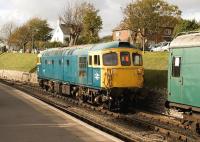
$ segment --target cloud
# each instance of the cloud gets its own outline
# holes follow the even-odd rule
[[[186,19],[197,19],[195,20],[200,21],[200,8],[199,10],[200,1],[198,0],[167,0],[172,4],[173,4],[177,5],[180,9],[181,11],[182,9],[182,17]]]
[[[0,0],[0,24],[6,23],[8,21],[15,21],[16,23],[21,24],[27,20],[32,17],[40,17],[48,20],[48,21],[52,27],[55,27],[58,16],[62,11],[65,5],[68,4],[67,0],[4,0]],[[103,28],[101,32],[102,37],[104,35],[111,34],[113,28],[115,28],[120,22],[123,18],[122,9],[129,3],[136,0],[87,0],[85,1],[89,1],[94,4],[96,8],[100,10],[99,13],[101,16],[103,20]],[[172,0],[166,0],[171,3],[179,6],[179,7],[183,12],[183,18],[200,20],[200,11],[199,7],[200,1],[198,0],[189,0],[191,1],[185,0]],[[79,0],[80,3],[84,0]],[[68,1],[73,2],[69,0],[68,0]]]
[[[29,15],[26,14],[17,9],[12,9],[14,10],[0,10],[0,23],[4,24],[5,23],[11,21],[15,21],[15,23],[20,24],[22,24],[26,18],[27,20],[29,16]]]

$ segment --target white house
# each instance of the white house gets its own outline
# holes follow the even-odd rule
[[[53,34],[52,37],[51,42],[57,42],[66,43],[66,39],[70,37],[69,35],[70,31],[69,33],[69,29],[65,24],[61,24],[60,20],[58,20],[57,25],[54,31],[53,30]]]

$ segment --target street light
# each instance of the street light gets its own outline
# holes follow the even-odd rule
[[[32,50],[35,49],[34,40],[35,42],[34,37],[39,30],[38,29],[34,29],[33,31],[32,29]],[[36,48],[36,50],[37,50],[37,49]]]
[[[158,37],[159,27],[159,23],[160,9],[162,8],[160,4],[161,3],[157,3],[155,7],[156,8],[155,13],[159,15],[157,15],[156,28],[156,45],[158,42]]]

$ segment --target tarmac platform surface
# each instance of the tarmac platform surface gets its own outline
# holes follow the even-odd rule
[[[90,126],[62,112],[34,98],[25,93],[8,86],[0,83],[0,142],[107,142],[120,141],[120,140]]]

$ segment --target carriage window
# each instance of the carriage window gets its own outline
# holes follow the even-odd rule
[[[92,65],[92,56],[89,56],[89,65]]]
[[[134,53],[132,55],[133,65],[136,66],[142,66],[143,62],[142,64],[142,56],[140,54]]]
[[[111,52],[113,53],[107,53],[103,55],[103,65],[108,66],[116,66],[118,63],[117,53]]]
[[[98,55],[94,55],[94,65],[100,65],[100,56]]]
[[[59,65],[61,65],[61,60],[59,60]]]
[[[54,60],[52,60],[52,64],[54,65]]]
[[[87,58],[85,57],[79,57],[79,68],[86,68],[87,64]]]
[[[45,64],[47,64],[47,60],[45,60]]]
[[[180,77],[181,61],[181,57],[173,57],[172,64],[172,77]]]
[[[130,60],[130,56],[129,52],[122,52],[120,53],[121,65],[124,66],[130,66],[131,62]]]
[[[69,60],[66,61],[67,66],[69,66]]]

